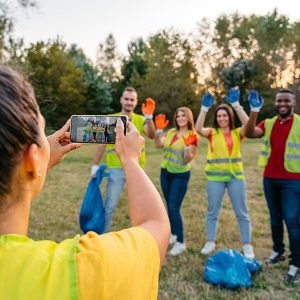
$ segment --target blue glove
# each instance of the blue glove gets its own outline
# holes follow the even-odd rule
[[[224,100],[231,104],[233,108],[240,106],[239,103],[240,94],[240,90],[235,88],[231,88],[228,95],[224,97]]]
[[[250,104],[251,111],[254,112],[259,112],[261,108],[263,105],[264,101],[262,96],[259,96],[259,93],[257,91],[253,90],[251,90],[248,95],[248,100]]]
[[[202,102],[201,111],[207,112],[211,106],[215,103],[214,97],[209,93],[206,93],[202,98]]]

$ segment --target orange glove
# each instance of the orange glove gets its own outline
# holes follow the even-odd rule
[[[157,129],[163,129],[167,127],[169,123],[169,120],[166,120],[166,116],[164,114],[160,114],[155,117],[155,125]]]
[[[192,131],[186,139],[183,135],[182,137],[184,140],[184,142],[186,146],[190,146],[192,144],[196,141],[197,141],[197,135],[194,133]]]
[[[149,98],[146,99],[146,105],[144,102],[142,105],[142,111],[146,118],[152,119],[153,116],[152,116],[155,109],[155,101],[153,99]]]

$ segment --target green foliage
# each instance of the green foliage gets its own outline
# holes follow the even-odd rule
[[[87,85],[84,80],[84,70],[77,68],[75,60],[70,56],[66,50],[66,45],[58,40],[49,43],[40,42],[36,43],[26,50],[25,61],[25,67],[29,75],[29,80],[33,85],[36,93],[36,97],[41,107],[42,112],[47,120],[47,125],[55,128],[60,126],[73,114],[80,114],[84,112],[83,105],[85,100],[85,96],[87,92]]]
[[[75,60],[77,68],[84,72],[83,81],[86,86],[86,92],[85,99],[82,105],[82,108],[85,114],[106,114],[112,111],[111,106],[112,99],[111,92],[111,85],[105,81],[102,75],[98,74],[97,70],[88,59],[87,59],[82,50],[78,49],[76,45],[72,45],[69,51],[70,56]]]
[[[162,31],[151,37],[137,52],[133,52],[133,57],[130,61],[135,63],[130,74],[130,79],[128,83],[138,89],[139,99],[143,100],[150,97],[157,101],[157,113],[161,112],[171,116],[179,106],[188,106],[191,108],[197,108],[197,98],[195,93],[198,75],[195,64],[193,62],[193,51],[188,39],[183,37],[178,33],[170,31]],[[137,66],[143,67],[138,70]],[[137,61],[137,56],[141,58]]]

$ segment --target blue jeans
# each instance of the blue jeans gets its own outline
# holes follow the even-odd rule
[[[108,170],[109,176],[107,181],[106,190],[105,211],[105,216],[104,233],[109,232],[113,213],[117,204],[125,183],[125,177],[123,169],[116,168],[112,168]]]
[[[224,196],[225,190],[227,188],[230,200],[239,224],[240,233],[241,239],[244,244],[251,242],[251,224],[247,206],[246,201],[246,182],[243,180],[239,180],[233,177],[229,182],[207,181],[207,185],[208,207],[206,221],[206,232],[208,241],[215,241],[217,237],[217,232],[218,220]]]
[[[271,226],[273,245],[273,250],[279,253],[283,253],[285,250],[285,246],[283,241],[284,235],[284,229],[283,220],[287,226],[290,248],[290,263],[300,268],[300,180],[284,179],[278,179],[264,178],[263,181],[265,195],[269,209]]]
[[[169,173],[166,169],[161,169],[160,177],[161,185],[166,204],[171,227],[171,233],[177,236],[177,241],[183,243],[184,241],[184,231],[182,218],[180,210],[184,197],[186,193],[190,176],[190,171],[182,173]]]

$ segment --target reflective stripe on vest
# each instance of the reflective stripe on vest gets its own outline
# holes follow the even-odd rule
[[[114,150],[114,145],[106,145],[106,152],[105,150],[106,156],[106,163],[109,169],[110,168],[118,168],[118,169],[122,168],[121,162],[120,161],[115,151]],[[131,121],[135,126],[141,135],[144,136],[144,128],[143,130],[144,123],[144,116],[138,114],[132,113],[132,119]],[[144,143],[139,161],[139,165],[143,168],[145,167],[146,158],[145,149],[145,143]],[[113,114],[116,115],[121,115],[121,113],[116,113],[118,114]]]
[[[25,236],[9,234],[0,236],[0,299],[16,299],[45,300],[62,299],[79,300],[78,273],[77,275],[76,255],[79,250],[78,246],[79,242],[79,235],[72,239],[65,240],[59,244],[52,241],[34,241]]]
[[[162,163],[161,164],[161,168],[165,168],[168,172],[173,173],[181,173],[186,172],[190,170],[190,164],[186,164],[184,161],[184,145],[185,147],[184,141],[182,137],[178,138],[171,146],[171,142],[176,134],[179,133],[177,129],[174,128],[170,130],[169,131],[164,141],[163,150],[164,154]],[[189,130],[183,136],[187,137],[191,131]]]
[[[207,179],[213,181],[218,181],[225,182],[230,181],[232,177],[236,177],[238,179],[244,179],[243,165],[240,150],[240,128],[231,130],[231,135],[233,143],[232,152],[229,156],[229,151],[226,142],[225,138],[221,130],[217,130],[213,128],[212,130],[211,145],[208,143],[207,163],[206,161],[205,171]]]
[[[294,113],[293,123],[290,131],[288,135],[285,147],[284,160],[284,167],[288,172],[295,173],[300,173],[300,116]],[[265,167],[268,163],[271,151],[270,140],[273,127],[278,117],[276,116],[270,119],[266,119],[265,124],[265,131],[262,149],[259,156],[258,163],[259,167]]]

